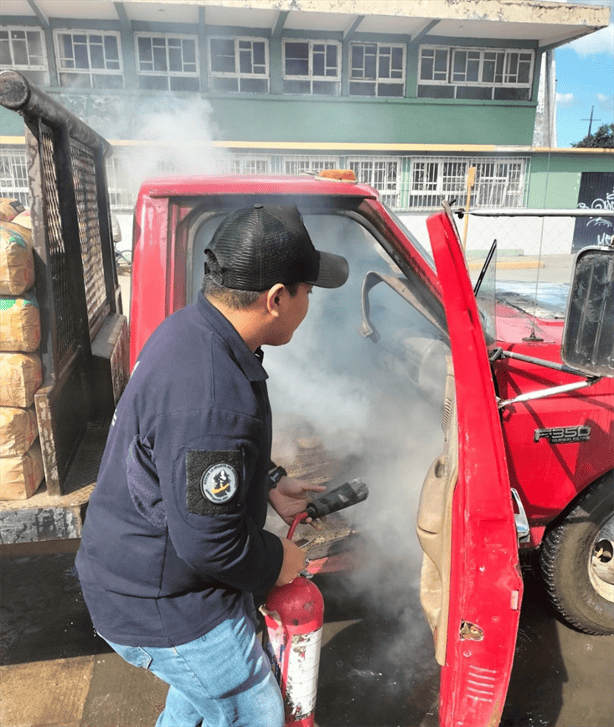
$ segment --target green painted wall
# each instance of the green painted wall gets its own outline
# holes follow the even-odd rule
[[[0,136],[24,136],[24,121],[22,117],[15,112],[0,106]]]
[[[385,100],[336,98],[248,96],[176,94],[76,93],[52,90],[50,94],[105,137],[112,139],[139,139],[144,126],[160,117],[164,118],[165,140],[172,141],[173,122],[176,122],[178,140],[209,138],[236,141],[376,143],[482,144],[531,145],[535,111],[533,104],[432,101],[413,99]],[[193,118],[196,110],[199,121],[192,134],[182,123],[182,117]],[[2,136],[17,133],[10,121],[5,122],[2,114]]]
[[[571,150],[565,154],[557,153],[537,153],[532,155],[527,206],[531,208],[546,208],[561,209],[577,207],[581,176],[582,172],[614,172],[614,155],[610,153],[590,153],[574,154]]]
[[[388,101],[344,99],[260,98],[243,99],[224,97],[210,98],[212,117],[221,134],[220,138],[232,140],[338,142],[370,143],[497,144],[530,145],[532,141],[535,110],[532,105],[486,104],[466,104],[440,102],[432,103],[419,100],[400,100]]]

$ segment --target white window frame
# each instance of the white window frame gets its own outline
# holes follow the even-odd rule
[[[93,86],[92,77],[98,75],[114,75],[123,76],[123,65],[121,41],[121,36],[119,32],[115,31],[103,31],[63,28],[54,30],[54,39],[58,64],[58,72],[61,74],[75,74],[88,75]],[[107,68],[105,58],[105,68],[92,68],[91,61],[91,47],[90,36],[115,37],[117,41],[118,55],[118,68]],[[70,35],[73,39],[73,47],[74,45],[74,36],[81,35],[85,35],[87,39],[88,68],[78,68],[65,65],[66,61],[71,59],[65,58],[63,54],[63,43],[61,39],[61,35]],[[112,63],[116,63],[115,58]]]
[[[379,84],[393,84],[402,85],[403,91],[399,98],[405,97],[406,90],[407,45],[400,43],[385,43],[361,41],[350,42],[348,63],[349,75],[349,84],[358,83],[371,84],[375,83],[376,89],[375,97],[380,97],[379,88]],[[367,46],[371,46],[375,45],[377,47],[376,60],[376,73],[375,78],[356,78],[353,76],[352,53],[353,47],[358,45]],[[382,48],[400,48],[402,51],[402,57],[401,78],[379,77],[380,56]],[[395,96],[381,96],[384,98],[395,98]]]
[[[347,163],[349,168],[355,173],[358,183],[367,184],[377,190],[383,202],[393,208],[398,206],[399,197],[401,190],[402,158],[390,156],[356,156],[354,157],[348,157]],[[394,185],[388,183],[389,170],[384,166],[382,170],[381,165],[395,165],[396,168]],[[386,183],[382,184],[376,176],[384,171],[386,178]]]
[[[492,89],[493,93],[495,88],[526,88],[531,90],[534,78],[535,58],[535,52],[531,49],[457,46],[422,45],[420,49],[417,85],[442,85],[454,87],[454,98],[458,88],[472,86]],[[460,52],[474,52],[480,54],[478,76],[478,81],[454,81],[454,61],[455,55]],[[426,50],[435,52],[442,51],[447,52],[447,71],[445,79],[422,79],[423,51]],[[525,54],[531,57],[529,73],[529,80],[525,82],[512,81],[508,80],[511,75],[508,68],[513,54]],[[486,53],[503,54],[502,81],[483,81],[485,58]]]
[[[331,40],[318,40],[298,38],[284,38],[282,45],[282,57],[283,79],[290,81],[310,81],[310,92],[313,96],[313,82],[326,82],[337,83],[336,94],[321,94],[324,95],[339,95],[340,91],[342,56],[342,45],[340,42]],[[303,43],[308,45],[308,75],[295,75],[286,73],[286,43]],[[324,54],[326,58],[326,46],[334,46],[337,50],[336,76],[320,75],[313,74],[313,65],[314,45],[325,45]],[[325,61],[325,71],[326,69],[326,59]]]
[[[449,85],[450,59],[450,52],[453,48],[441,46],[420,46],[418,74],[418,84],[441,85]],[[434,63],[437,51],[446,53],[446,61],[445,78],[423,80],[421,75],[422,73],[423,51],[425,50],[433,52],[433,65]],[[433,66],[433,74],[435,70]],[[438,73],[442,73],[440,70]]]
[[[272,160],[271,155],[265,155],[233,154],[235,155],[225,156],[216,160],[216,170],[218,174],[243,175],[251,175],[270,174],[272,167]]]
[[[407,196],[423,198],[423,203],[416,205],[409,202],[411,208],[431,209],[440,205],[442,199],[458,198],[463,199],[467,195],[466,175],[471,165],[477,169],[472,195],[472,207],[525,207],[526,183],[529,171],[529,157],[483,157],[479,158],[461,157],[411,157]],[[419,165],[425,166],[423,172],[436,171],[432,182],[422,177],[418,177]],[[507,166],[506,175],[500,173],[503,166]],[[446,166],[453,168],[446,175]],[[457,168],[462,167],[462,171]]]
[[[498,159],[477,160],[476,166],[476,177],[474,191],[472,197],[474,206],[487,207],[518,207],[523,206],[525,181],[527,172],[527,164],[520,158],[513,159],[507,158]],[[517,176],[520,181],[517,189],[510,189],[513,185],[513,168],[521,166]],[[507,173],[504,175],[499,171],[502,166],[507,166]],[[486,167],[493,167],[492,173],[487,173]]]
[[[28,208],[31,204],[28,177],[27,158],[25,146],[3,146],[0,147],[0,185],[2,189],[2,194],[4,197],[17,199]]]
[[[137,74],[145,76],[182,77],[198,78],[200,74],[199,66],[198,47],[198,37],[194,35],[185,34],[141,32],[134,33],[135,41],[135,49],[137,70]],[[152,41],[156,38],[164,38],[165,42],[165,51],[167,70],[142,70],[139,45],[139,38],[146,38]],[[182,42],[181,54],[182,56],[182,68],[185,63],[183,56],[183,41],[188,40],[194,43],[195,71],[188,71],[183,69],[180,71],[170,71],[168,40],[178,40]],[[152,43],[152,58],[153,56],[153,41]]]
[[[209,75],[214,78],[235,78],[239,81],[243,78],[249,78],[267,81],[267,92],[270,87],[269,45],[266,37],[247,36],[216,36],[208,37],[208,49]],[[264,57],[265,73],[244,73],[240,71],[240,50],[239,45],[241,41],[258,42],[264,43]],[[212,61],[212,48],[211,41],[215,40],[230,40],[234,41],[234,58],[235,70],[231,72],[214,71]],[[238,86],[240,93],[240,82]]]
[[[29,26],[4,26],[1,31],[8,32],[8,37],[7,42],[10,44],[12,61],[11,64],[0,64],[0,68],[4,69],[9,68],[19,71],[36,71],[43,72],[48,75],[48,64],[46,44],[44,34],[42,30],[38,28]],[[37,33],[39,34],[42,53],[40,57],[42,61],[41,65],[29,62],[26,64],[19,64],[14,61],[13,41],[12,32],[23,32],[26,45],[26,51],[28,55],[28,60],[30,60],[30,52],[27,46],[28,44],[26,33]]]
[[[105,163],[110,205],[113,210],[124,210],[129,211],[133,209],[136,200],[131,188],[129,175],[127,171],[131,164],[131,158],[130,154],[123,154],[116,149],[112,155],[106,158]]]
[[[340,161],[338,157],[331,156],[309,155],[290,155],[283,157],[283,173],[287,175],[295,176],[303,174],[316,174],[325,169],[337,169],[340,165]]]

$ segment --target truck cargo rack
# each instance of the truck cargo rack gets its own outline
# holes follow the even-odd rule
[[[0,543],[79,537],[85,506],[94,484],[111,416],[128,377],[128,331],[117,276],[104,157],[112,152],[107,141],[21,74],[11,70],[0,72],[0,103],[24,117],[37,297],[41,316],[41,339],[40,352],[44,383],[34,396],[46,483],[28,500],[0,503]]]

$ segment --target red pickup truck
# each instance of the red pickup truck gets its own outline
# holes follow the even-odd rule
[[[523,585],[519,567],[519,550],[539,551],[541,570],[553,604],[570,624],[590,634],[614,632],[614,517],[614,390],[613,327],[614,248],[585,249],[579,256],[571,285],[567,321],[540,319],[491,294],[488,261],[473,291],[451,211],[447,208],[427,220],[432,252],[426,250],[383,203],[372,188],[344,179],[304,177],[226,177],[153,179],[142,184],[135,211],[130,329],[131,367],[152,330],[167,316],[195,299],[201,286],[205,246],[222,218],[233,209],[264,202],[297,204],[316,246],[348,257],[351,278],[339,292],[322,297],[307,344],[311,367],[324,377],[319,396],[332,403],[346,394],[334,390],[342,374],[363,387],[352,404],[371,412],[371,430],[383,431],[402,466],[413,467],[415,451],[389,439],[393,430],[400,443],[425,437],[417,396],[438,406],[444,435],[424,476],[417,521],[418,538],[424,552],[421,579],[421,601],[435,638],[436,659],[441,666],[440,724],[473,727],[499,723],[512,665]],[[292,382],[306,403],[311,374],[307,371]],[[384,496],[390,474],[378,460]],[[414,513],[400,511],[399,516],[413,522]],[[297,417],[305,413],[298,396]]]

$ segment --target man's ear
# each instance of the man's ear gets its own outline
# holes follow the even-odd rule
[[[266,299],[267,311],[275,317],[279,316],[281,300],[287,293],[286,287],[282,284],[276,284],[271,287],[267,293]]]

